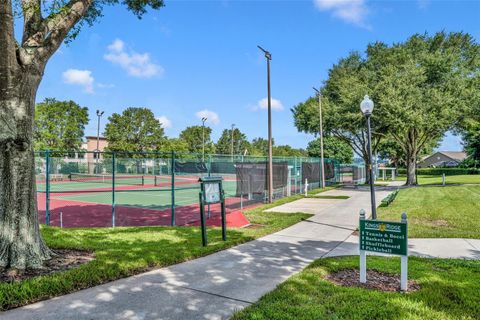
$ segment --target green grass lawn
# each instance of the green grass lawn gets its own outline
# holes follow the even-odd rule
[[[321,259],[315,262],[302,272],[294,276],[263,297],[258,302],[235,315],[231,320],[274,320],[356,319],[445,319],[480,319],[480,261],[447,260],[410,258],[409,265],[409,278],[417,281],[421,286],[420,290],[406,294],[394,292],[387,293],[368,289],[337,286],[323,279],[327,274],[343,269],[358,268],[358,257]],[[399,275],[400,262],[398,258],[368,257],[368,268]]]
[[[451,176],[446,176],[446,185],[459,184],[480,184],[480,175],[453,175]],[[418,175],[418,181],[419,185],[442,185],[442,176],[422,175]],[[406,181],[406,176],[399,176],[395,179],[401,181]]]
[[[480,238],[480,186],[473,186],[418,187],[400,190],[395,200],[387,207],[380,207],[378,210],[378,218],[382,220],[400,220],[400,216],[402,212],[406,212],[408,216],[409,226],[409,237],[414,238]]]
[[[162,267],[178,263],[216,252],[257,238],[280,230],[296,223],[312,215],[300,213],[288,214],[262,213],[265,209],[301,198],[301,194],[279,200],[271,204],[250,210],[245,213],[250,222],[262,226],[255,228],[230,228],[227,232],[228,239],[225,243],[221,239],[221,228],[208,228],[209,247],[202,247],[200,227],[154,227],[102,228],[64,229],[52,227],[42,227],[41,231],[49,247],[60,249],[81,249],[93,251],[96,256],[95,260],[78,268],[52,275],[38,277],[14,283],[0,283],[0,310],[21,306],[36,301],[49,298],[143,272],[150,269]]]

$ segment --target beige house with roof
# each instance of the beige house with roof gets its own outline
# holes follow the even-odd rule
[[[425,158],[417,164],[417,168],[438,167],[454,167],[458,166],[461,162],[467,158],[467,153],[460,151],[439,151]]]

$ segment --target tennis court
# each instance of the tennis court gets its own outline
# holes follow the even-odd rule
[[[37,153],[36,164],[39,217],[41,222],[55,226],[72,227],[150,226],[157,225],[186,225],[197,224],[200,219],[199,197],[200,187],[198,179],[205,176],[222,176],[228,225],[239,227],[248,225],[248,221],[243,215],[242,210],[265,203],[268,194],[266,185],[267,165],[265,158],[260,157],[208,155],[205,159],[199,154],[153,153],[133,153],[105,152],[98,154],[87,154],[82,158],[71,158],[72,152],[53,152],[46,151]],[[275,199],[303,192],[302,180],[309,180],[308,187],[311,188],[320,183],[319,159],[308,158],[282,157],[274,159],[273,174],[273,195]],[[210,205],[207,224],[220,225],[220,205]],[[329,183],[334,183],[338,177],[335,161],[328,161],[326,177]]]
[[[172,225],[172,190],[171,177],[163,176],[119,175],[115,177],[115,187],[111,175],[76,174],[58,176],[53,181],[49,181],[49,212],[51,225],[67,227],[105,227],[114,225],[121,226]],[[182,225],[195,224],[199,219],[199,209],[198,200],[200,188],[197,177],[193,176],[175,177],[175,225]],[[228,219],[230,226],[237,227],[245,226],[249,223],[241,213],[243,199],[235,197],[236,185],[236,180],[225,180],[223,183],[228,211]],[[36,185],[39,192],[38,202],[41,221],[45,222],[46,200],[46,183],[41,182]],[[219,225],[220,205],[211,205],[209,225]],[[115,206],[115,222],[111,222],[113,218],[112,204],[114,200]],[[245,208],[253,205],[245,200]]]
[[[126,185],[116,186],[115,195],[115,205],[153,209],[154,210],[163,210],[171,207],[172,188],[166,181],[164,186],[154,186],[153,184],[140,186],[130,186]],[[93,203],[110,205],[112,202],[112,196],[111,187],[99,188],[98,185],[92,186],[96,183],[72,182],[61,183],[61,186],[54,185],[51,190],[53,195],[56,199],[68,200]],[[198,203],[198,196],[200,189],[196,179],[192,182],[189,177],[184,183],[175,187],[175,204],[178,206],[184,206]],[[236,187],[236,181],[224,181],[223,186],[226,196],[231,197],[235,195]],[[58,191],[53,190],[58,189]]]

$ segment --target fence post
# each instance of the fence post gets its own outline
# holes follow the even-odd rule
[[[175,153],[173,150],[171,153],[171,226],[175,226],[175,177]]]
[[[302,184],[303,183],[302,179],[303,173],[302,163],[303,158],[301,157],[300,156],[298,164],[300,169],[299,170],[299,194],[301,194],[303,189]]]
[[[211,158],[211,154],[209,154],[209,158],[208,173],[208,177],[212,176],[211,175],[211,167],[212,163]]]
[[[46,161],[45,179],[46,189],[46,208],[45,212],[46,214],[45,219],[45,223],[48,227],[50,224],[50,183],[49,179],[50,167],[50,152],[48,149],[45,153]]]
[[[212,176],[211,175],[211,154],[209,154],[209,162],[208,173],[208,177]],[[211,208],[209,203],[208,205],[208,217],[210,220],[211,216]]]
[[[295,184],[294,190],[294,194],[298,193],[297,192],[297,160],[296,162],[297,157],[295,155],[294,157],[294,166],[293,170],[294,178],[294,186]]]
[[[112,226],[114,229],[115,225],[115,179],[116,161],[116,154],[114,151],[112,154]]]

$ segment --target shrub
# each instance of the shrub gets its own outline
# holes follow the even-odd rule
[[[440,175],[445,174],[446,176],[453,175],[471,175],[480,174],[480,168],[460,168],[456,167],[454,168],[418,168],[417,170],[417,174],[422,175]],[[402,168],[401,168],[397,170],[398,174],[403,175],[407,174],[406,173],[406,169]]]

